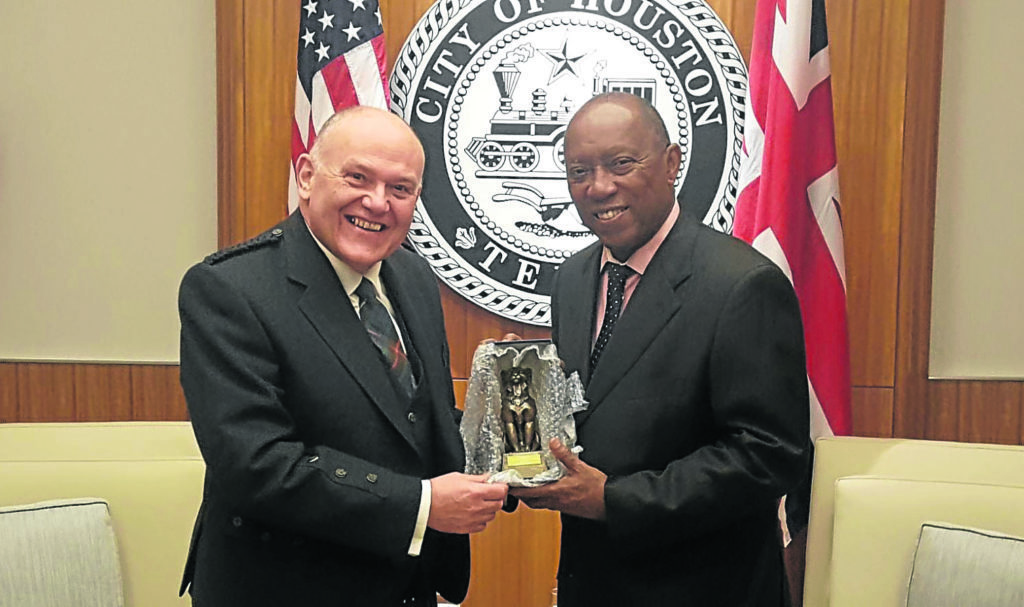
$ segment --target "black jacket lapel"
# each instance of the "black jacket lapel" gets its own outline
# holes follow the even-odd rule
[[[681,216],[650,263],[619,320],[587,387],[585,397],[589,402],[588,409],[576,417],[580,424],[597,408],[612,389],[632,367],[680,308],[681,303],[675,291],[692,274],[692,250],[696,235],[696,226]],[[590,343],[589,335],[586,344]]]
[[[305,287],[298,297],[298,307],[331,349],[345,368],[408,443],[415,449],[415,441],[405,421],[400,401],[386,369],[379,361],[379,354],[351,306],[334,270],[310,234],[301,215],[296,210],[285,224],[284,246],[286,250],[288,276],[293,281]]]
[[[590,379],[589,361],[596,309],[594,303],[599,281],[599,267],[602,248],[597,243],[581,252],[584,257],[581,261],[582,272],[565,277],[560,296],[558,322],[560,326],[558,338],[559,356],[565,361],[567,369],[577,369],[582,382],[585,387]]]

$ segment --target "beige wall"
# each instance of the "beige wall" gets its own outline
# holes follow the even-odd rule
[[[1021,119],[1024,71],[1020,46],[1020,24],[1024,19],[1024,4],[1016,0],[947,0],[940,114],[935,220],[931,336],[929,376],[949,378],[1024,378],[1024,239],[1020,236],[1024,220],[1024,196],[1019,180],[1023,171],[1024,123]]]
[[[58,0],[46,3],[0,2],[0,292],[0,360],[176,361],[178,324],[175,301],[178,282],[186,267],[216,247],[216,108],[214,3],[207,0],[148,2]]]

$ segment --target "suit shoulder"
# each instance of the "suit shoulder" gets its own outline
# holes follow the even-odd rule
[[[710,260],[716,260],[726,267],[722,269],[731,269],[743,273],[762,266],[778,267],[771,260],[746,242],[732,235],[719,232],[701,223],[698,234],[698,251],[702,251],[702,255]]]
[[[428,280],[433,279],[434,273],[428,261],[422,257],[409,246],[404,244],[388,257],[386,261],[393,269],[396,275],[400,276],[402,280]]]
[[[211,266],[216,265],[230,259],[241,256],[254,251],[277,245],[282,239],[284,235],[284,230],[278,226],[250,239],[223,249],[209,255],[204,259],[203,263]]]

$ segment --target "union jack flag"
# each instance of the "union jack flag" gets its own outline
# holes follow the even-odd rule
[[[799,300],[804,328],[811,410],[811,438],[851,433],[851,398],[844,253],[834,129],[829,56],[824,0],[758,0],[750,63],[743,156],[733,235],[745,240],[774,261],[792,281]]]
[[[295,178],[295,165],[299,156],[310,149],[321,126],[335,112],[348,106],[367,105],[388,109],[390,100],[386,71],[386,51],[381,13],[377,0],[306,0],[301,9],[297,57],[297,77],[292,135],[289,198],[289,211],[295,209],[298,201]]]

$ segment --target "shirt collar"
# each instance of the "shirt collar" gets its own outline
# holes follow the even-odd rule
[[[336,256],[320,242],[310,229],[310,234],[318,246],[327,258],[339,279],[347,295],[351,298],[355,297],[354,293],[365,276],[374,286],[379,294],[384,294],[383,286],[380,277],[381,261],[377,262],[369,268],[365,274],[361,274],[353,269],[345,262]]]
[[[678,204],[673,204],[669,214],[655,234],[643,245],[639,248],[625,261],[617,260],[612,254],[608,247],[602,247],[601,267],[602,271],[609,261],[626,265],[639,275],[643,275],[657,251],[665,240],[678,219],[680,212]]]

